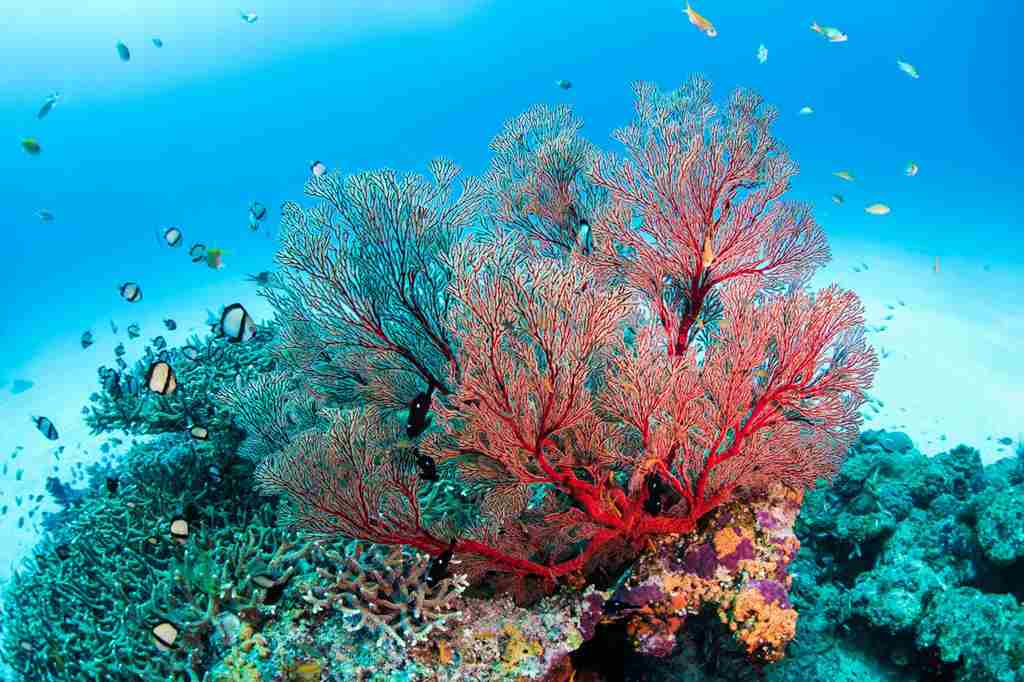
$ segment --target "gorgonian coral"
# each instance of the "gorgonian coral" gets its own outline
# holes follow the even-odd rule
[[[707,81],[696,79],[670,96],[639,84],[637,121],[617,133],[630,158],[600,158],[587,146],[573,141],[579,127],[566,112],[528,115],[502,133],[495,170],[488,179],[491,233],[456,239],[477,204],[411,178],[403,186],[388,172],[314,181],[307,189],[328,202],[304,212],[292,204],[281,255],[289,292],[274,299],[292,332],[284,345],[307,381],[327,392],[346,383],[383,409],[334,414],[331,429],[311,432],[263,463],[258,472],[266,490],[287,495],[299,526],[379,543],[409,545],[436,556],[452,546],[470,573],[491,569],[552,579],[582,570],[604,551],[639,547],[646,536],[690,532],[702,517],[724,503],[777,482],[800,488],[831,474],[859,428],[858,410],[878,364],[862,333],[863,309],[856,295],[833,286],[812,294],[803,285],[828,254],[823,234],[805,207],[781,201],[795,168],[768,130],[774,115],[754,94],[737,93],[723,113],[712,106]],[[426,522],[421,490],[434,484],[435,468],[474,486],[477,520],[461,526]],[[410,408],[408,437],[419,440],[415,463],[380,420],[407,404]],[[582,249],[571,235],[584,203],[593,242]],[[426,407],[432,407],[437,423],[421,438]],[[448,187],[455,173],[443,165],[437,186]],[[580,197],[595,187],[607,195],[589,203]],[[588,176],[578,166],[593,159]]]

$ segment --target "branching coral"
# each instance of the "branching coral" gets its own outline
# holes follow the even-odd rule
[[[368,546],[353,542],[344,554],[329,549],[324,556],[334,565],[334,569],[318,568],[318,574],[327,583],[310,589],[302,598],[312,606],[314,613],[332,609],[343,615],[345,628],[350,631],[364,631],[377,637],[378,647],[389,642],[400,649],[424,641],[435,628],[443,627],[448,620],[459,616],[458,605],[459,597],[467,585],[465,576],[461,574],[445,578],[430,585],[425,579],[430,566],[430,557],[421,553],[413,553],[400,547]]]
[[[563,105],[552,109],[545,106],[536,106],[506,123],[503,132],[495,137],[490,146],[494,154],[487,181],[489,191],[496,203],[494,219],[498,224],[522,233],[534,248],[545,254],[555,256],[588,251],[591,246],[587,224],[600,211],[608,193],[593,183],[586,173],[599,156],[596,147],[577,135],[584,122]]]
[[[195,336],[190,339],[187,351],[179,347],[165,352],[176,376],[178,388],[168,395],[160,395],[145,388],[145,377],[151,363],[157,361],[157,354],[149,347],[145,356],[133,367],[120,373],[105,367],[99,368],[101,391],[90,395],[91,405],[83,409],[85,422],[95,434],[120,430],[133,434],[183,433],[196,423],[209,430],[211,439],[224,439],[224,446],[234,446],[230,425],[230,415],[211,398],[225,386],[244,385],[257,376],[273,369],[275,362],[264,351],[273,330],[261,325],[255,338],[245,343],[235,344],[209,336],[202,340]]]
[[[5,592],[2,629],[3,659],[25,679],[202,680],[209,635],[220,614],[227,611],[256,617],[268,607],[262,606],[263,590],[251,580],[258,574],[272,574],[286,581],[298,561],[316,548],[311,543],[294,544],[292,535],[276,526],[272,505],[224,493],[246,490],[222,480],[215,492],[209,488],[204,457],[180,446],[172,459],[162,452],[167,442],[137,447],[128,456],[118,495],[86,496],[55,535],[44,540],[34,557],[27,559]],[[150,630],[163,620],[174,624],[180,634],[172,651],[160,651],[155,644]],[[190,514],[188,538],[181,544],[170,536],[171,520]]]

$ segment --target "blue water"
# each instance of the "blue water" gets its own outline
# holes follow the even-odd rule
[[[487,143],[506,119],[536,102],[570,102],[586,120],[589,139],[610,146],[609,132],[627,121],[632,103],[629,83],[636,78],[674,87],[694,71],[713,80],[720,98],[737,86],[752,86],[781,111],[776,131],[803,167],[792,196],[816,202],[831,217],[828,195],[841,190],[849,201],[842,219],[825,220],[831,239],[848,232],[891,244],[983,257],[1017,266],[1024,251],[1017,183],[1024,144],[1016,126],[1019,99],[1013,35],[1022,23],[1019,2],[830,2],[700,3],[697,7],[719,30],[711,40],[687,23],[678,2],[407,2],[383,11],[364,1],[322,12],[311,3],[260,1],[246,8],[261,14],[253,26],[241,21],[233,4],[212,8],[190,0],[151,10],[129,2],[71,3],[42,0],[5,18],[0,50],[0,128],[7,131],[0,157],[0,196],[4,197],[5,258],[0,335],[7,341],[0,367],[16,368],[53,339],[67,339],[70,353],[82,326],[120,306],[115,287],[125,279],[141,280],[148,299],[187,307],[188,289],[270,266],[274,242],[246,230],[246,207],[255,198],[272,207],[271,225],[281,201],[298,197],[312,158],[347,170],[381,166],[420,170],[432,155],[450,155],[472,173],[482,172],[488,161]],[[153,230],[171,224],[182,226],[187,238],[228,249],[227,268],[219,272],[195,267],[156,248]],[[812,20],[839,28],[851,39],[832,45],[807,28]],[[38,122],[34,113],[53,89],[65,95],[47,118]],[[889,220],[878,220],[858,208],[882,200],[894,208]],[[38,158],[25,154],[17,142],[34,135],[44,147]],[[915,64],[922,76],[914,81],[896,68],[897,57]],[[133,60],[121,63],[114,48],[119,40],[131,47]],[[56,213],[56,221],[42,226],[34,214],[43,207]],[[849,168],[858,180],[849,186],[829,174]],[[901,174],[910,159],[922,168],[912,181]],[[770,50],[766,65],[754,59],[760,42]],[[553,87],[559,77],[573,80],[570,92]],[[806,103],[816,111],[807,118],[795,114]],[[160,50],[149,42],[156,35],[165,42]]]

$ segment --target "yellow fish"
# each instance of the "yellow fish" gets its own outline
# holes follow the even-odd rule
[[[715,255],[712,246],[712,241],[710,235],[706,235],[703,245],[702,260],[702,266],[705,268],[709,268],[714,264],[716,256]]]
[[[695,26],[709,37],[713,38],[717,36],[717,32],[712,23],[692,9],[688,1],[683,12],[688,16],[689,22]]]
[[[845,170],[841,170],[832,174],[843,180],[853,182],[854,178],[851,173]]]
[[[875,203],[865,207],[865,212],[872,215],[881,216],[888,215],[891,210],[886,204],[880,203]]]

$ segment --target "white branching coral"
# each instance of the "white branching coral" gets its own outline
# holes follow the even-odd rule
[[[311,588],[302,596],[315,613],[331,609],[342,614],[345,628],[349,631],[363,631],[377,637],[377,645],[382,646],[389,641],[403,649],[425,640],[431,632],[462,613],[458,609],[461,594],[468,585],[467,576],[460,574],[448,576],[431,585],[427,579],[431,558],[427,555],[396,546],[369,545],[355,542],[349,545],[344,555],[332,550],[325,552],[325,557],[338,567],[337,573],[321,567],[316,570],[327,584]]]

